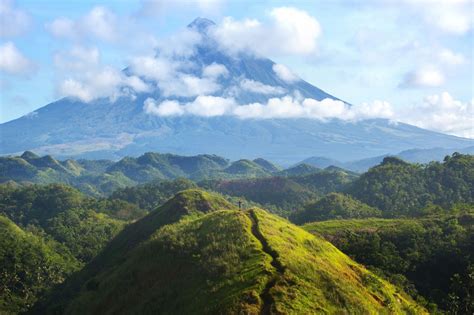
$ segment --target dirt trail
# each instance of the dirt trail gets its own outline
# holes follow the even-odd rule
[[[275,302],[273,297],[270,292],[270,291],[275,285],[279,277],[283,275],[285,268],[278,259],[279,257],[278,253],[269,246],[268,242],[260,231],[258,223],[258,218],[253,210],[248,211],[248,215],[252,223],[251,230],[253,235],[259,240],[262,245],[263,251],[269,255],[272,259],[271,264],[275,269],[276,273],[271,276],[260,296],[263,302],[261,313],[265,315],[274,313],[272,307]]]

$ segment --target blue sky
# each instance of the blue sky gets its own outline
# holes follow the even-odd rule
[[[253,45],[256,29],[271,33],[268,37],[280,40],[278,45],[267,43],[261,53],[286,66],[299,76],[322,89],[352,104],[371,110],[381,104],[389,104],[392,118],[425,128],[462,136],[474,137],[473,124],[473,79],[473,2],[464,0],[272,1],[227,1],[223,0],[179,1],[0,1],[0,122],[5,122],[29,113],[67,94],[64,83],[84,67],[108,67],[122,70],[137,56],[151,53],[155,45],[175,36],[197,16],[207,17],[215,21],[225,36]],[[290,29],[298,27],[297,36],[283,34],[286,28],[275,26],[276,22],[285,24]],[[249,27],[250,21],[257,22],[260,28]],[[235,26],[240,32],[233,31],[230,26]]]

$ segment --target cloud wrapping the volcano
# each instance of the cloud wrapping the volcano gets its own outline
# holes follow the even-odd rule
[[[391,118],[394,116],[393,111],[389,103],[380,101],[376,101],[371,104],[363,104],[359,106],[351,106],[341,101],[327,98],[320,101],[309,98],[301,98],[296,96],[286,95],[282,97],[275,97],[269,98],[267,102],[263,103],[237,104],[234,98],[229,98],[213,96],[197,96],[194,101],[181,104],[174,100],[166,100],[158,104],[155,100],[148,98],[145,102],[144,109],[147,113],[161,116],[192,115],[208,117],[215,116],[235,116],[244,119],[267,119],[308,118],[320,120],[337,119],[352,121],[374,118]]]
[[[210,29],[210,35],[215,39],[222,49],[230,53],[235,54],[243,52],[269,56],[276,55],[309,55],[315,53],[318,47],[317,42],[321,34],[321,28],[317,19],[311,16],[305,11],[290,7],[279,7],[271,10],[268,16],[269,20],[263,22],[253,19],[236,20],[230,17],[225,18],[220,24]]]
[[[243,119],[282,119],[307,118],[322,121],[337,119],[351,122],[369,119],[387,119],[397,122],[402,122],[429,129],[470,138],[474,138],[474,100],[466,103],[456,100],[447,92],[426,97],[421,104],[417,104],[396,110],[389,102],[377,100],[352,106],[341,101],[327,98],[320,101],[314,99],[288,95],[270,98],[264,103],[237,104],[233,98],[228,98],[209,96],[199,96],[194,101],[183,104],[173,101],[166,100],[158,104],[152,99],[146,100],[144,108],[147,113],[162,116],[193,115],[206,117],[221,116],[233,116]],[[153,103],[153,110],[148,109]]]

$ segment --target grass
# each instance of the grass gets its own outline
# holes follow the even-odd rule
[[[366,313],[424,313],[423,309],[418,307],[408,296],[400,291],[394,286],[372,274],[362,266],[353,261],[328,242],[301,229],[284,220],[269,214],[262,210],[255,209],[263,235],[267,238],[270,247],[279,254],[279,259],[285,268],[285,273],[277,283],[273,291],[275,298],[277,311],[283,313],[336,313],[343,309],[347,313],[355,314]]]

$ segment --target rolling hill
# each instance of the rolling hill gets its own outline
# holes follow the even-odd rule
[[[314,236],[286,221],[257,208],[253,208],[240,211],[220,197],[197,190],[188,190],[180,193],[164,205],[137,222],[129,226],[111,242],[107,248],[79,273],[70,278],[47,299],[36,305],[32,313],[48,313],[59,312],[67,314],[101,313],[110,314],[117,312],[132,314],[173,313],[190,313],[209,314],[236,313],[259,314],[323,312],[334,313],[342,308],[353,313],[375,313],[388,311],[395,313],[426,313],[423,309],[398,288],[375,275],[356,263],[320,237]]]
[[[291,214],[290,219],[297,224],[302,224],[310,222],[334,219],[338,219],[378,217],[381,216],[381,211],[365,204],[346,195],[339,193],[330,193],[316,201],[306,204],[303,208]]]
[[[21,184],[33,183],[38,184],[61,183],[69,184],[90,195],[97,196],[107,195],[118,189],[158,180],[170,180],[178,178],[189,178],[197,181],[212,178],[251,178],[269,176],[280,169],[268,161],[260,158],[254,161],[248,160],[240,160],[233,162],[218,156],[212,155],[183,156],[148,152],[136,158],[126,157],[116,162],[108,160],[88,160],[84,159],[76,160],[70,159],[62,161],[56,159],[49,155],[41,157],[30,151],[26,151],[20,156],[12,156],[0,157],[0,183],[12,181]]]

